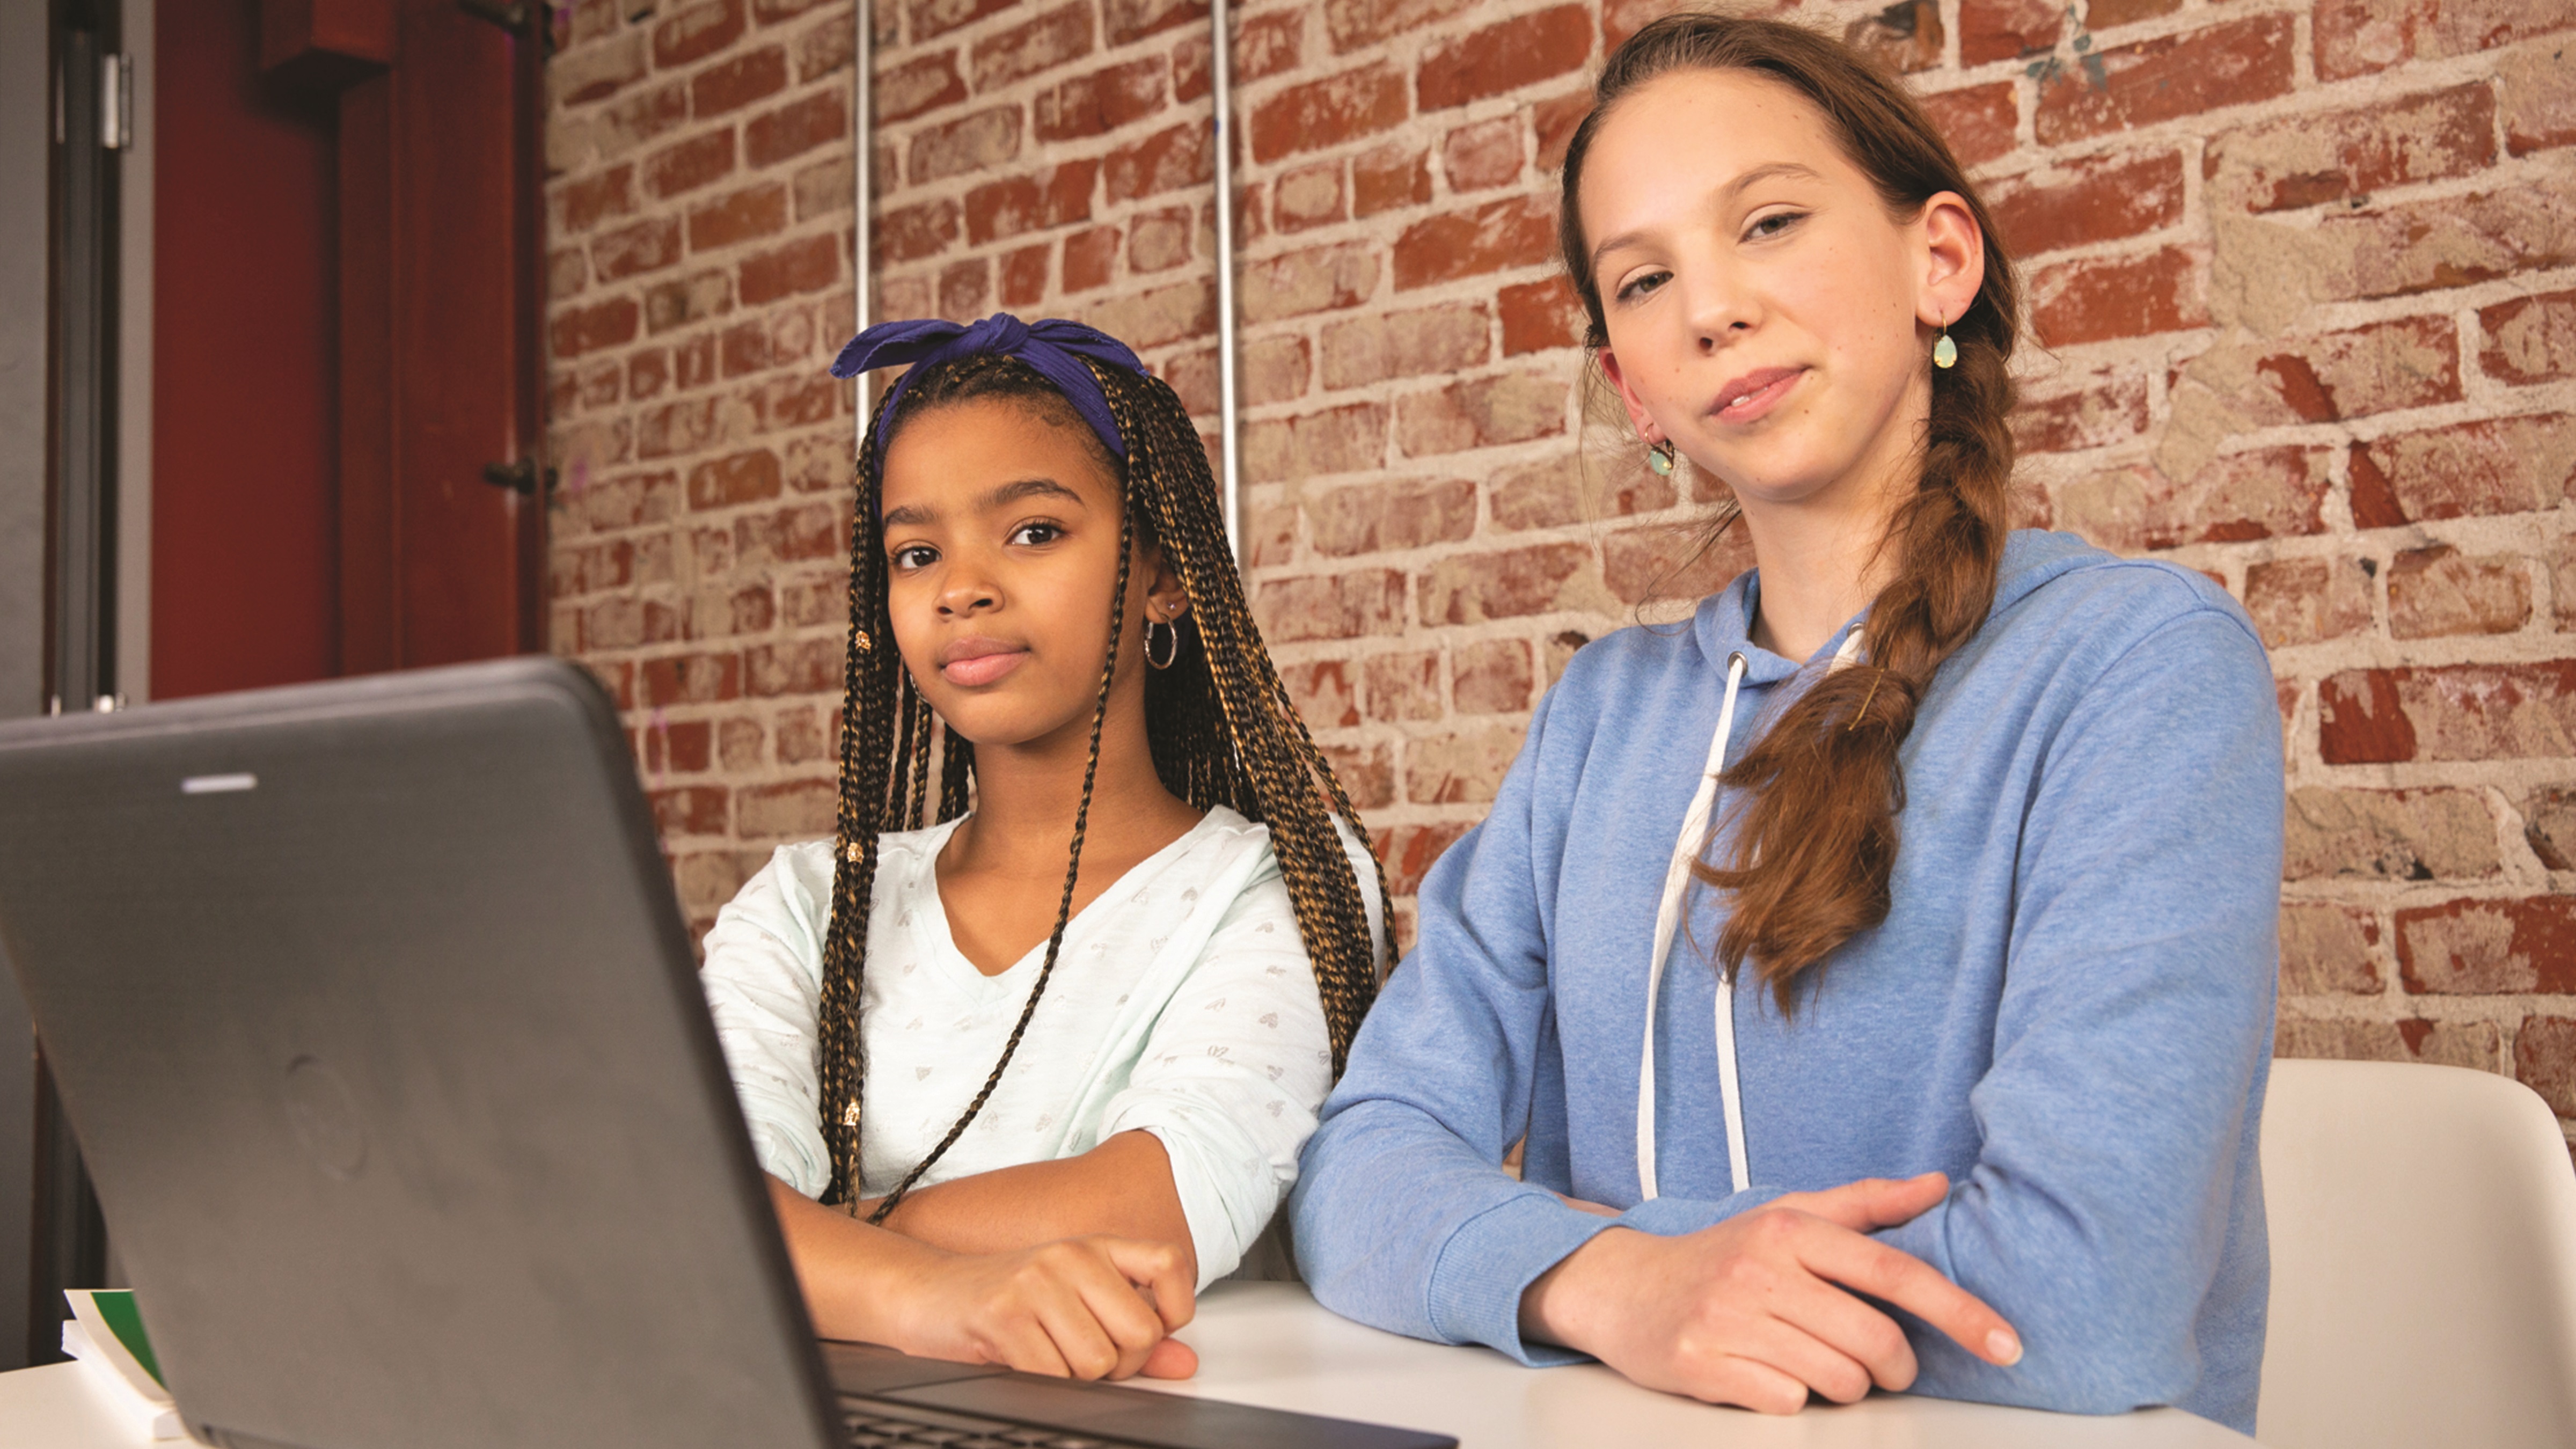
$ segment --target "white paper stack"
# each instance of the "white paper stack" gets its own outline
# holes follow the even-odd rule
[[[115,1290],[66,1290],[65,1295],[75,1316],[63,1324],[61,1349],[92,1370],[91,1380],[102,1388],[102,1398],[156,1440],[176,1440],[185,1436],[171,1395],[137,1351],[151,1352],[131,1303],[132,1294]],[[102,1296],[123,1300],[102,1308]],[[119,1322],[132,1325],[120,1333]]]

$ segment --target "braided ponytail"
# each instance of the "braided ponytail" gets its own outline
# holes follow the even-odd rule
[[[1892,214],[1912,214],[1941,191],[1962,196],[1985,240],[1985,271],[1977,297],[1947,331],[1959,350],[1955,367],[1936,371],[1917,490],[1896,509],[1886,541],[1898,571],[1870,605],[1865,666],[1829,672],[1786,708],[1721,780],[1736,793],[1728,858],[1693,862],[1694,875],[1731,896],[1716,955],[1730,975],[1750,962],[1786,1013],[1838,945],[1887,917],[1904,795],[1901,748],[1940,666],[1973,636],[1992,608],[2006,533],[2014,447],[2007,420],[2015,395],[2008,364],[2018,333],[2017,282],[1986,210],[1938,132],[1895,80],[1840,43],[1784,22],[1680,13],[1647,24],[1614,53],[1596,87],[1596,106],[1574,132],[1564,164],[1559,239],[1564,261],[1589,314],[1588,347],[1607,346],[1606,322],[1576,204],[1584,156],[1603,119],[1623,94],[1677,69],[1748,70],[1787,84],[1817,106]],[[1712,523],[1712,537],[1741,516],[1731,500]]]

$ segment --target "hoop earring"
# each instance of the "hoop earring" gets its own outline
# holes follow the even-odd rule
[[[1646,459],[1648,467],[1659,476],[1670,477],[1676,466],[1675,446],[1669,438],[1650,446]]]
[[[1941,333],[1932,352],[1932,361],[1935,368],[1945,370],[1952,368],[1957,361],[1958,351],[1956,343],[1948,334],[1945,321]]]
[[[1146,623],[1144,646],[1146,661],[1151,668],[1158,670],[1169,669],[1177,660],[1179,649],[1179,637],[1176,623],[1149,619]],[[1156,658],[1157,628],[1162,631],[1161,637],[1169,641],[1160,658]]]

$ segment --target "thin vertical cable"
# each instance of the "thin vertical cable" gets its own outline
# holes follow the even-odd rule
[[[855,220],[853,270],[855,331],[863,331],[872,323],[873,177],[873,0],[854,0],[854,70],[852,116]],[[854,407],[855,442],[863,445],[871,411],[866,404],[867,379],[855,380],[859,405]]]
[[[1243,561],[1240,520],[1239,439],[1236,339],[1233,149],[1231,140],[1230,41],[1225,0],[1211,0],[1211,60],[1216,203],[1215,207],[1221,464],[1220,497],[1228,547],[1241,568]]]

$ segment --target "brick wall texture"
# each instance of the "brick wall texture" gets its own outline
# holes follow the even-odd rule
[[[2518,1075],[2576,1121],[2576,240],[2576,8],[2546,0],[1811,0],[1782,12],[1869,46],[1906,72],[1977,177],[2026,273],[2034,346],[2020,426],[2027,518],[2206,571],[2242,599],[2270,642],[2289,762],[2280,1042],[2284,1054],[2424,1059]],[[1694,559],[1704,485],[1652,476],[1585,380],[1573,306],[1550,261],[1555,164],[1606,47],[1670,4],[1649,0],[1242,0],[1234,36],[1246,573],[1275,656],[1374,828],[1401,893],[1489,804],[1535,700],[1582,642],[1716,585],[1748,561],[1740,548]],[[702,925],[777,842],[829,832],[854,394],[822,371],[853,316],[852,5],[845,0],[581,0],[560,22],[548,131],[553,444],[565,472],[554,513],[552,644],[608,679],[626,710],[687,910]],[[1074,315],[1127,339],[1216,427],[1213,156],[1205,0],[875,0],[878,316]]]

